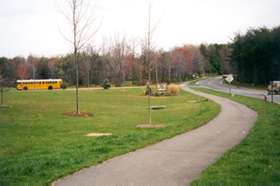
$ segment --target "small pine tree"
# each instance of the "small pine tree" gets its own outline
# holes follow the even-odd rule
[[[105,79],[102,83],[102,87],[105,89],[109,89],[111,86],[111,85],[108,79]]]

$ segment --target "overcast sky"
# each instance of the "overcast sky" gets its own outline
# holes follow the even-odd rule
[[[280,21],[280,0],[152,0],[152,25],[157,25],[153,38],[153,45],[159,48],[169,49],[175,46],[186,44],[213,43],[226,43],[231,41],[235,33],[239,32],[244,33],[248,28],[255,27],[266,26],[270,28],[279,25]],[[54,55],[65,54],[71,50],[71,46],[62,36],[60,31],[67,33],[66,22],[60,12],[64,8],[60,0],[0,0],[1,4],[0,15],[0,56],[12,57],[18,55],[26,56],[30,54],[50,56]],[[99,28],[97,33],[92,40],[95,46],[99,47],[106,38],[113,38],[117,35],[126,35],[128,39],[135,40],[140,40],[144,38],[147,30],[148,0],[91,0],[92,5],[91,12],[93,16],[97,18],[94,26]]]

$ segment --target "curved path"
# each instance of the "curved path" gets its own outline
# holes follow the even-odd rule
[[[221,111],[219,115],[207,124],[199,128],[178,136],[130,153],[109,160],[99,165],[84,169],[72,175],[68,176],[53,183],[53,185],[60,186],[66,185],[81,186],[154,186],[185,186],[198,177],[203,170],[212,163],[219,158],[222,154],[236,145],[246,136],[255,122],[257,114],[253,111],[242,105],[224,98],[219,97],[194,91],[185,86],[182,87],[187,91],[211,99],[221,105]]]

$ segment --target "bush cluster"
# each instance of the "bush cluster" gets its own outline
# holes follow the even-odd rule
[[[180,86],[175,84],[170,84],[169,86],[168,84],[166,91],[159,91],[156,89],[154,89],[150,88],[150,92],[151,90],[150,95],[153,96],[175,96],[179,94],[180,92]],[[147,96],[149,93],[148,86],[146,86],[146,89],[144,94]]]
[[[105,89],[109,89],[111,86],[111,85],[108,79],[106,79],[102,82],[101,86]]]
[[[167,90],[168,94],[170,94],[172,96],[178,95],[180,91],[180,89],[179,85],[174,84],[170,84],[169,86],[168,84]]]

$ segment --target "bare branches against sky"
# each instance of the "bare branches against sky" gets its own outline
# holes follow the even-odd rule
[[[236,32],[245,32],[248,28],[264,26],[271,27],[279,25],[280,16],[280,0],[245,0],[247,1],[238,0],[153,0],[153,20],[160,20],[160,28],[156,32],[153,38],[158,47],[167,49],[177,45],[189,43],[197,44],[203,42],[214,43],[212,42],[222,43],[229,42]],[[0,55],[11,57],[17,55],[27,55],[31,54],[42,55],[54,55],[69,52],[69,45],[61,36],[58,27],[62,18],[61,13],[58,11],[57,0],[50,0],[46,1],[42,0],[12,0],[6,1],[2,0],[0,14],[0,21],[1,25],[6,25],[0,31]],[[95,37],[96,45],[100,45],[104,37],[109,37],[117,33],[135,38],[143,38],[143,34],[146,30],[147,1],[139,0],[93,0],[94,10],[88,10],[94,12],[99,20],[97,26],[102,22],[102,26]]]

